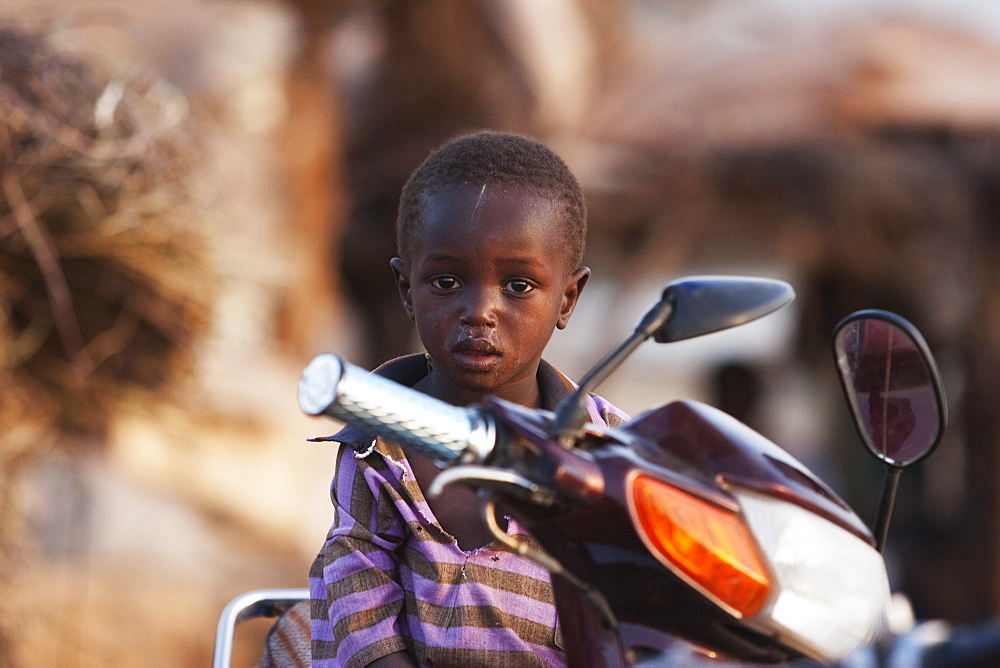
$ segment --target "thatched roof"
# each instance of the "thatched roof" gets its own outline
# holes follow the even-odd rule
[[[5,389],[0,400],[0,442],[9,459],[17,430],[32,427],[43,432],[74,431],[99,435],[119,405],[132,390],[164,390],[173,380],[207,321],[206,303],[211,289],[207,281],[204,244],[196,233],[184,182],[197,155],[193,138],[184,125],[185,108],[176,95],[160,81],[106,79],[83,63],[51,51],[43,37],[0,29],[0,351],[0,382]]]
[[[976,131],[1000,125],[1000,27],[1000,11],[984,3],[961,2],[935,12],[934,2],[893,3],[840,1],[831,3],[729,2],[710,3],[686,16],[645,16],[624,63],[622,76],[616,78],[603,106],[595,111],[593,133],[604,140],[628,144],[758,146],[784,145],[821,138],[842,138],[888,125],[937,126]]]

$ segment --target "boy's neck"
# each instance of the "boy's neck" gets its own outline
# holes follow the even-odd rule
[[[466,406],[479,403],[489,394],[460,387],[443,375],[432,370],[429,374],[415,384],[414,389],[457,406]],[[540,405],[541,395],[536,373],[530,380],[508,388],[504,392],[494,395],[499,398],[525,406],[536,407]]]

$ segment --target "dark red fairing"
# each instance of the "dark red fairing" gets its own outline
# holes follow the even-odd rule
[[[784,450],[726,413],[698,402],[680,401],[645,413],[630,421],[623,430],[641,439],[654,443],[690,467],[690,476],[702,475],[710,485],[713,478],[720,488],[743,487],[794,503],[824,517],[873,545],[875,541],[870,531],[849,506],[826,485]]]
[[[646,412],[618,428],[596,431],[586,438],[582,448],[566,450],[545,436],[550,416],[490,398],[486,404],[499,423],[520,436],[524,451],[504,461],[530,479],[558,490],[563,506],[555,510],[508,498],[503,508],[530,530],[543,547],[569,571],[601,592],[613,612],[626,648],[635,644],[628,631],[634,629],[647,636],[662,633],[677,636],[740,660],[762,662],[786,661],[799,656],[797,652],[747,627],[676,576],[649,552],[634,528],[627,504],[628,482],[639,472],[653,475],[724,506],[736,507],[736,499],[726,490],[739,486],[795,503],[826,518],[873,544],[872,534],[841,499],[783,450],[727,414],[697,402],[677,402]],[[567,624],[566,614],[579,615],[583,600],[570,600],[576,591],[570,586],[557,586],[556,591],[570,665],[620,666],[607,642],[595,652],[594,638],[608,633],[598,628],[599,615]]]

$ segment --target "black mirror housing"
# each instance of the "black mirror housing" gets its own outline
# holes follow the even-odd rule
[[[750,322],[775,311],[792,301],[795,295],[792,287],[784,281],[762,278],[717,276],[701,276],[682,279],[666,285],[661,300],[672,305],[673,315],[652,335],[655,341],[661,343],[679,341],[730,328]]]
[[[878,458],[893,467],[906,468],[927,457],[940,443],[947,421],[947,407],[938,369],[923,337],[913,325],[898,315],[886,311],[866,310],[851,314],[837,325],[833,340],[834,356],[841,383],[856,425],[867,448]]]

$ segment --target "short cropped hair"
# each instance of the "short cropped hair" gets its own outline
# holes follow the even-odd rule
[[[563,160],[544,144],[513,133],[490,131],[482,131],[452,139],[431,153],[411,175],[402,190],[396,228],[398,254],[408,262],[414,234],[425,219],[425,197],[446,186],[467,185],[518,185],[562,201],[560,221],[573,270],[579,266],[583,258],[587,225],[586,204],[579,184]]]

